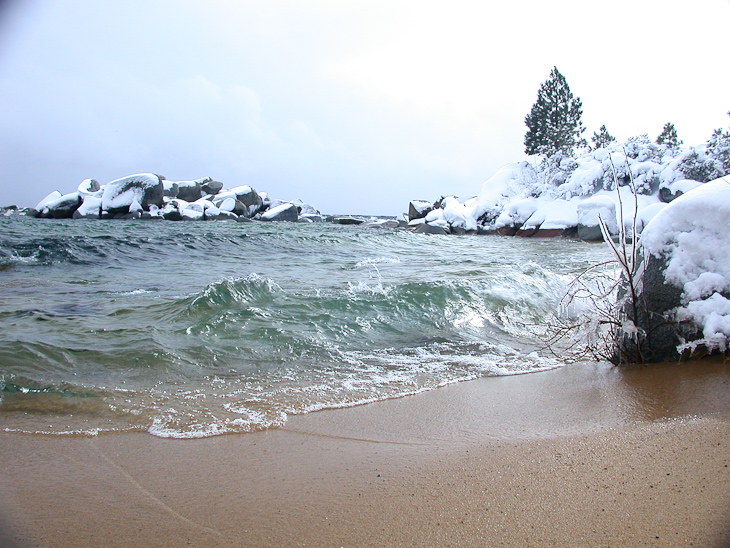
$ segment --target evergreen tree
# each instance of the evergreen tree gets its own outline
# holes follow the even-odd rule
[[[656,144],[662,145],[663,144],[668,146],[671,148],[677,148],[684,143],[680,139],[679,141],[677,132],[675,127],[673,123],[666,123],[661,133],[656,140]]]
[[[591,139],[596,149],[604,148],[612,142],[616,142],[616,138],[608,133],[605,125],[602,125],[600,128],[598,133],[594,132],[593,136]]]
[[[568,155],[572,153],[574,147],[587,144],[581,135],[585,129],[582,124],[582,103],[579,97],[574,98],[563,75],[554,67],[550,74],[550,78],[543,83],[538,92],[538,98],[524,121],[528,128],[524,141],[526,154],[541,154],[549,157],[558,152]]]

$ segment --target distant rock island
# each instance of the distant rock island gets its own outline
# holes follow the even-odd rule
[[[225,190],[223,183],[208,177],[193,180],[172,182],[159,175],[151,173],[142,173],[115,180],[103,185],[93,179],[87,179],[81,182],[76,191],[66,194],[55,190],[33,208],[21,209],[14,206],[0,209],[0,213],[8,216],[19,215],[47,219],[102,219],[194,221],[231,221],[246,222],[254,220],[274,222],[320,222],[327,221],[339,224],[366,224],[386,228],[395,228],[406,225],[390,219],[346,215],[342,216],[324,215],[316,208],[300,200],[286,201],[271,198],[267,192],[259,192],[248,184]]]

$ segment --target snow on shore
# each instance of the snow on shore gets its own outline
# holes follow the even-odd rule
[[[478,229],[486,232],[499,231],[506,228],[525,230],[532,229],[534,235],[554,235],[557,231],[574,229],[581,226],[597,226],[597,212],[605,220],[613,233],[617,233],[621,221],[630,232],[636,212],[638,233],[672,199],[701,185],[706,180],[691,180],[703,171],[696,166],[716,162],[706,145],[680,148],[654,144],[645,135],[624,142],[588,152],[574,158],[557,155],[547,160],[522,161],[506,165],[486,181],[477,196],[464,200],[449,197],[440,199],[428,213],[424,222],[456,231]],[[423,202],[413,202],[419,204],[417,210],[423,211]]]

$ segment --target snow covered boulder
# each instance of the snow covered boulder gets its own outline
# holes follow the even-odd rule
[[[64,219],[72,218],[74,213],[82,203],[81,195],[77,192],[73,192],[62,196],[56,199],[46,203],[40,212],[39,216],[43,218]]]
[[[57,189],[48,195],[44,198],[33,208],[32,208],[30,213],[32,216],[39,217],[42,213],[47,204],[57,200],[63,196]]]
[[[450,233],[446,227],[434,224],[422,223],[416,226],[415,233],[427,234],[446,235]]]
[[[451,232],[456,234],[473,233],[477,232],[477,222],[473,215],[473,209],[461,203],[457,198],[452,196],[443,198],[441,205],[443,212],[443,218],[448,224]]]
[[[185,200],[173,199],[167,202],[161,210],[162,217],[166,220],[177,221],[182,220],[182,210],[189,204]]]
[[[236,211],[237,214],[251,217],[264,210],[264,200],[255,189],[248,185],[243,185],[230,190],[229,192],[233,194],[236,199],[244,205],[245,209],[239,213]]]
[[[218,200],[214,200],[214,205],[222,211],[231,212],[235,211],[237,199],[230,197]]]
[[[333,224],[348,225],[360,225],[364,223],[364,219],[352,216],[334,216],[331,221]]]
[[[491,228],[491,224],[501,213],[505,204],[512,198],[525,196],[530,193],[526,191],[528,183],[536,179],[537,175],[533,167],[527,162],[517,162],[505,166],[499,170],[491,177],[483,183],[481,191],[475,200],[473,217],[484,227]]]
[[[162,206],[164,187],[160,177],[151,173],[143,173],[122,178],[111,182],[104,186],[102,197],[102,214],[108,216],[123,215],[128,213],[135,200],[144,210],[148,210],[151,205]]]
[[[204,208],[202,204],[195,202],[197,203],[190,203],[180,210],[182,220],[195,220],[193,221],[205,220],[204,213]]]
[[[165,180],[163,181],[164,197],[176,198],[178,196],[179,190],[177,183]]]
[[[85,179],[79,185],[78,190],[79,194],[83,196],[92,194],[96,194],[100,192],[101,187],[98,181],[94,179]]]
[[[206,181],[201,184],[201,192],[207,195],[215,195],[219,193],[223,188],[223,183],[218,181],[213,180],[212,178],[208,177]]]
[[[603,237],[599,224],[599,217],[605,224],[611,234],[618,234],[618,224],[616,218],[616,207],[615,203],[609,196],[603,195],[596,195],[583,201],[577,205],[578,236],[581,240],[588,241],[602,241]]]
[[[669,203],[683,194],[703,184],[695,180],[681,179],[668,185],[662,186],[659,190],[659,197],[662,202]]]
[[[424,218],[433,208],[433,204],[430,202],[422,200],[414,200],[409,203],[408,221],[416,219]]]
[[[73,214],[74,219],[100,219],[102,201],[101,196],[87,195],[83,197],[83,202]]]
[[[643,259],[643,282],[638,300],[639,308],[638,329],[643,335],[643,353],[645,361],[665,361],[677,359],[682,353],[700,348],[707,351],[727,352],[730,333],[730,252],[730,233],[727,228],[730,217],[730,177],[725,177],[702,185],[680,196],[658,212],[643,230],[640,242]],[[632,338],[626,337],[622,344],[622,350],[631,352],[635,347]]]
[[[201,180],[194,180],[190,181],[177,181],[176,183],[178,190],[176,197],[189,202],[194,202],[202,197],[201,184]],[[207,178],[202,180],[207,182]]]
[[[283,222],[281,221],[296,222],[298,219],[298,207],[294,204],[288,203],[284,203],[270,209],[261,215],[261,220],[266,221]]]

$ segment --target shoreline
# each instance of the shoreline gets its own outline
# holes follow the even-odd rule
[[[293,416],[282,429],[193,440],[159,439],[145,433],[103,434],[94,438],[0,433],[0,456],[4,464],[0,480],[0,544],[14,548],[90,546],[422,546],[730,546],[730,366],[718,359],[706,362],[627,369],[571,365],[556,370],[509,377],[492,377],[460,383],[422,394],[355,407]]]

